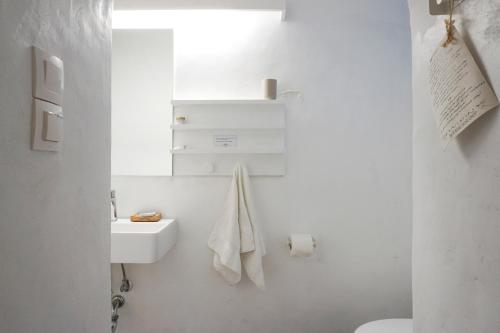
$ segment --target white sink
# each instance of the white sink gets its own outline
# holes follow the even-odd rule
[[[154,263],[163,257],[176,243],[178,230],[178,225],[175,220],[163,219],[158,222],[131,222],[126,219],[120,219],[115,222],[111,222],[111,263]]]

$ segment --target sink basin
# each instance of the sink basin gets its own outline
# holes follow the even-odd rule
[[[178,225],[175,220],[163,219],[158,222],[131,222],[127,219],[120,219],[115,222],[111,222],[111,263],[154,263],[163,257],[176,243],[178,230]]]

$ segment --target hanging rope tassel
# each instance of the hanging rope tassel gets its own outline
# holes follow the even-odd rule
[[[453,20],[453,12],[455,7],[454,4],[454,0],[448,0],[449,4],[449,18],[445,20],[445,25],[447,36],[447,37],[446,41],[441,45],[445,48],[455,40],[454,36],[453,35],[455,27],[454,26],[455,20]]]
[[[455,38],[453,34],[455,29],[454,24],[455,20],[451,20],[446,19],[445,22],[446,31],[447,35],[447,38],[442,45],[445,48],[455,40]]]

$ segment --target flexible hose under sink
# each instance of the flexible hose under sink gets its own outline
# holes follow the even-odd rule
[[[122,307],[125,303],[125,300],[123,296],[119,295],[116,295],[112,297],[112,303],[111,301],[112,309],[112,314],[111,319],[112,323],[111,330],[112,333],[115,333],[117,329],[118,321],[119,317],[118,313],[118,309]]]

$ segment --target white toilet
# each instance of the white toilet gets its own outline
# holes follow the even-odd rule
[[[412,319],[388,319],[386,320],[381,320],[368,323],[363,325],[357,329],[354,333],[413,333]]]

